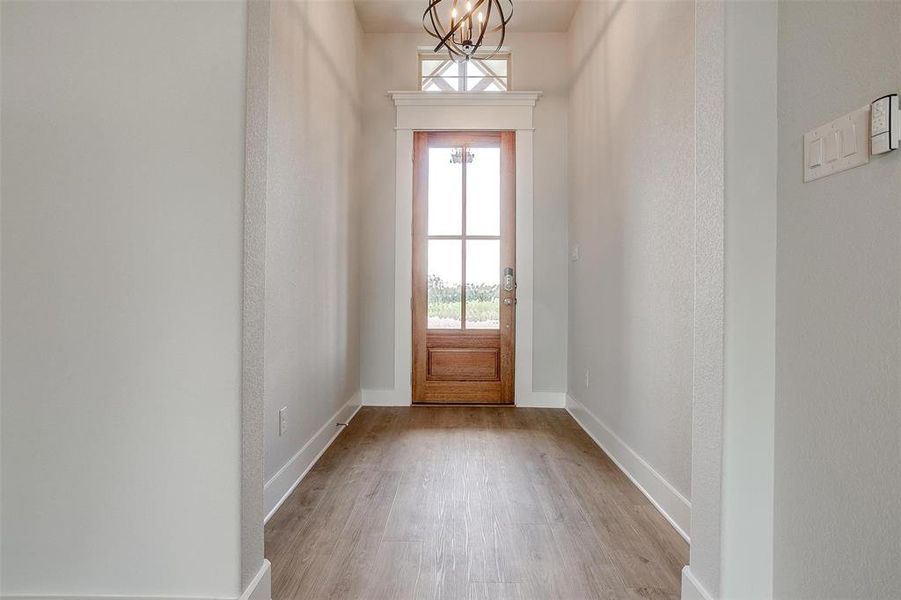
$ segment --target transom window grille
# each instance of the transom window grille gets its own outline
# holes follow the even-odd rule
[[[511,58],[509,50],[498,52],[489,58],[475,57],[468,61],[456,63],[445,54],[439,54],[429,51],[419,51],[420,87],[421,91],[452,92],[467,91],[471,92],[488,91],[506,91],[510,89],[510,76]]]

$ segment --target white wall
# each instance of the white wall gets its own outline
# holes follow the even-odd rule
[[[773,597],[773,441],[775,390],[775,318],[777,134],[776,111],[778,6],[771,2],[729,2],[725,4],[725,370],[723,419],[722,542],[721,590],[722,598],[756,600]],[[701,570],[694,574],[702,579],[709,575]],[[718,582],[702,582],[715,589]]]
[[[359,315],[362,298],[359,286],[359,236],[360,210],[357,180],[360,121],[357,67],[361,33],[351,1],[322,2],[291,2],[272,2],[268,122],[268,188],[266,208],[265,337],[264,357],[266,510],[270,511],[313,459],[320,448],[335,433],[334,415],[350,401],[358,404],[360,381]],[[287,406],[288,432],[279,437],[278,410]]]
[[[271,3],[267,0],[247,1],[247,27],[245,137],[245,189],[243,235],[244,247],[242,315],[242,416],[241,531],[241,573],[242,589],[248,590],[251,585],[263,598],[271,589],[270,566],[264,560],[264,533],[262,525],[265,514],[263,490],[265,480],[264,465],[264,430],[265,426],[264,391],[266,198],[267,194],[270,27]]]
[[[580,248],[580,260],[569,263],[569,394],[685,498],[689,493],[691,439],[694,191],[693,4],[686,2],[583,2],[573,20],[571,54],[573,78],[569,109],[569,244]]]
[[[362,386],[367,389],[394,389],[394,363],[395,175],[395,106],[385,93],[390,90],[418,90],[417,47],[428,45],[431,39],[423,34],[373,34],[364,34],[363,93],[363,170],[362,293],[365,300],[362,306]],[[566,202],[565,153],[567,80],[565,67],[567,46],[565,34],[510,34],[505,45],[510,47],[513,56],[512,79],[514,89],[544,92],[534,111],[534,297],[533,390],[562,392],[565,388],[566,374]]]
[[[229,598],[240,594],[241,325],[246,5],[239,2],[170,3],[2,2],[2,372],[2,594],[116,595]]]
[[[802,136],[806,131],[901,88],[901,4],[896,2],[781,3],[779,7],[778,96],[779,145],[776,332],[775,485],[775,595],[779,598],[897,598],[901,582],[901,365],[901,152],[874,158],[865,166],[806,184],[802,182]]]

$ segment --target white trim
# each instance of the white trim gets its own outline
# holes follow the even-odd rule
[[[715,600],[714,598],[695,577],[687,564],[682,571],[681,600]]]
[[[566,394],[562,392],[521,391],[517,391],[515,401],[515,405],[519,407],[546,408],[566,408]]]
[[[126,595],[65,595],[61,594],[53,595],[32,595],[26,594],[0,595],[0,600],[226,600],[221,598],[190,596],[148,596]],[[260,569],[237,600],[271,600],[271,568],[270,561],[264,559]]]
[[[548,408],[566,408],[566,394],[561,392],[522,391],[516,393],[515,405],[519,407]],[[398,394],[395,390],[375,389],[363,389],[362,394],[363,406],[381,406],[385,407],[398,406],[411,406],[411,398],[409,394],[405,396]]]
[[[394,389],[363,390],[363,404],[374,406],[407,406],[411,404],[412,332],[411,316],[412,274],[413,130],[514,130],[516,134],[516,264],[517,290],[515,360],[515,403],[519,406],[552,407],[563,408],[566,395],[562,392],[542,392],[533,390],[533,243],[534,236],[533,193],[533,147],[532,110],[541,92],[442,93],[428,92],[389,92],[397,107],[396,154],[395,257]]]
[[[362,389],[362,402],[364,406],[382,406],[386,407],[397,406],[408,406],[412,405],[410,393],[404,394],[393,389]]]
[[[0,600],[229,600],[224,598],[195,596],[150,596],[128,595],[67,595],[61,594],[53,595],[43,594],[45,595],[13,594],[11,595],[0,595]]]
[[[286,464],[282,466],[276,474],[264,484],[264,508],[266,512],[264,523],[268,522],[282,504],[302,480],[317,461],[344,429],[335,426],[335,422],[342,422],[349,423],[361,407],[361,392],[358,391],[347,403],[338,410]]]
[[[691,503],[682,494],[603,422],[586,407],[567,393],[566,408],[577,422],[620,469],[638,488],[670,523],[679,534],[688,542],[689,538],[691,511]]]
[[[445,57],[449,55],[445,52],[435,52],[434,46],[430,45],[417,46],[417,52],[419,53],[432,54]],[[503,45],[498,50],[499,53],[510,53],[511,51],[509,46]],[[481,56],[477,53],[474,58],[483,58],[490,55],[491,51],[489,50]]]
[[[533,295],[534,291],[533,276],[534,203],[533,184],[533,145],[534,133],[530,130],[517,130],[516,135],[516,221],[515,225],[516,237],[516,294],[514,396],[514,403],[519,406],[542,406],[533,388]]]
[[[533,108],[541,92],[388,92],[396,107],[396,129],[401,130],[533,130]]]
[[[394,102],[396,107],[407,106],[444,106],[464,107],[477,106],[519,106],[534,107],[537,101],[541,96],[542,92],[530,91],[482,92],[436,92],[414,91],[389,91],[388,95]]]
[[[412,370],[412,216],[413,176],[413,130],[397,130],[396,135],[396,202],[395,241],[395,320],[394,327],[395,367],[394,386],[395,398],[410,405],[412,396],[411,374]]]
[[[270,561],[264,559],[260,569],[240,597],[239,600],[271,600],[271,566]]]
[[[0,600],[236,600],[233,598],[229,598],[217,596],[140,596],[138,595],[132,596],[120,594],[6,594],[0,596]]]

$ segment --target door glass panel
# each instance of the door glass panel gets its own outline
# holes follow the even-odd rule
[[[460,235],[462,231],[462,162],[453,162],[455,152],[462,149],[446,148],[429,148],[428,178],[428,235]]]
[[[466,240],[466,329],[499,329],[500,307],[500,240]]]
[[[427,303],[428,313],[427,328],[432,329],[460,329],[462,320],[462,263],[461,240],[428,240],[428,256]]]
[[[485,235],[496,236],[500,235],[500,148],[471,148],[473,159],[467,166],[467,179],[466,190],[467,194],[466,217],[466,225],[467,235]]]

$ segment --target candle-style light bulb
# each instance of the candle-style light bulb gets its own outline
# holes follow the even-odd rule
[[[456,23],[457,13],[456,7],[454,6],[451,11],[451,15],[450,26],[449,31],[453,32]],[[456,33],[453,33],[451,35],[454,40],[456,39]]]
[[[466,17],[467,35],[467,39],[472,39],[472,21],[471,14],[472,8],[471,1],[467,0],[466,5],[466,11],[467,9]]]

